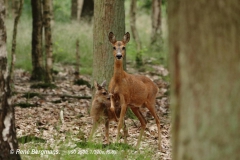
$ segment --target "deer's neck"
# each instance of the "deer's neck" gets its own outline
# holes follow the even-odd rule
[[[114,65],[114,78],[115,82],[119,82],[120,80],[124,78],[125,74],[125,73],[123,69],[123,60],[115,60]]]

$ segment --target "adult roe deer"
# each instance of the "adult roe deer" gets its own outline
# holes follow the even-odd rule
[[[104,123],[105,121],[105,134],[107,142],[108,145],[109,143],[109,122],[114,120],[117,121],[116,117],[115,116],[119,117],[120,115],[121,109],[118,103],[116,104],[114,114],[113,113],[110,109],[110,96],[107,90],[105,89],[106,81],[104,81],[100,86],[95,80],[94,84],[95,90],[96,88],[95,96],[93,100],[91,109],[90,114],[93,120],[93,126],[89,137],[89,141],[91,141],[94,134],[99,124],[103,122]],[[126,143],[127,131],[125,124],[124,122],[124,139]]]
[[[108,36],[109,40],[112,44],[113,48],[114,62],[114,73],[109,85],[109,91],[112,96],[110,96],[111,102],[111,106],[110,108],[113,114],[115,114],[115,110],[116,104],[114,103],[118,100],[120,104],[121,108],[120,118],[119,118],[117,134],[117,143],[119,139],[120,130],[122,126],[127,107],[128,105],[139,120],[141,124],[141,129],[137,144],[137,148],[139,148],[142,136],[146,127],[146,121],[139,109],[142,106],[146,106],[149,110],[153,117],[155,118],[158,130],[158,147],[161,151],[161,138],[160,121],[155,109],[155,102],[156,96],[158,92],[158,88],[155,83],[145,76],[139,75],[133,75],[129,74],[123,70],[123,58],[125,55],[125,45],[129,42],[130,38],[130,34],[127,32],[124,36],[122,41],[117,41],[114,34],[111,31]]]

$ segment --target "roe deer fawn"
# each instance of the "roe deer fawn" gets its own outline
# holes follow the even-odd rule
[[[109,143],[109,122],[114,120],[117,121],[116,117],[115,116],[119,117],[120,115],[121,109],[117,102],[114,113],[114,115],[110,109],[110,96],[107,90],[105,89],[106,81],[105,81],[100,85],[96,82],[94,82],[94,86],[96,90],[94,99],[93,100],[91,109],[90,114],[93,120],[93,126],[89,137],[89,141],[91,141],[94,134],[97,128],[100,123],[105,122],[105,134],[107,142],[108,145]],[[124,122],[124,139],[126,143],[127,131],[126,126]]]
[[[160,121],[155,109],[155,102],[156,96],[158,92],[158,88],[155,83],[145,76],[139,75],[133,75],[129,74],[123,70],[123,58],[125,55],[125,45],[129,42],[130,38],[130,34],[127,32],[124,36],[122,41],[117,41],[114,34],[110,32],[108,37],[110,42],[111,42],[113,47],[114,63],[114,73],[109,85],[109,91],[113,96],[110,97],[111,101],[111,106],[110,108],[114,115],[115,112],[116,100],[118,100],[120,104],[121,110],[117,131],[117,143],[119,139],[120,128],[121,129],[124,118],[126,111],[128,105],[139,120],[141,124],[141,129],[137,144],[137,148],[139,148],[142,136],[143,133],[146,127],[146,121],[140,111],[139,107],[143,106],[147,107],[154,118],[155,118],[158,130],[158,147],[161,151],[161,138]]]

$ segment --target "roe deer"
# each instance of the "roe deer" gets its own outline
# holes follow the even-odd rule
[[[99,124],[103,122],[104,123],[105,121],[105,134],[107,142],[108,145],[109,141],[109,122],[114,120],[117,121],[116,117],[115,116],[119,117],[120,115],[121,109],[117,102],[114,113],[114,115],[110,109],[110,96],[107,90],[105,89],[106,81],[105,81],[100,85],[96,82],[94,82],[94,86],[96,90],[94,99],[93,100],[90,114],[93,120],[93,126],[89,137],[89,141],[93,140],[92,139],[92,137],[96,130]],[[124,122],[124,139],[126,143],[127,131],[125,124]]]
[[[109,85],[109,91],[112,96],[110,98],[111,102],[111,106],[110,108],[113,114],[115,114],[116,99],[120,102],[121,111],[117,131],[117,143],[119,139],[120,128],[121,129],[124,118],[126,111],[128,105],[139,120],[141,124],[141,129],[137,144],[137,148],[139,148],[142,136],[143,133],[146,127],[146,121],[139,109],[142,105],[147,107],[154,118],[155,118],[158,130],[158,147],[161,151],[161,138],[160,121],[155,109],[155,102],[156,96],[158,92],[158,88],[155,83],[145,76],[139,75],[133,75],[129,74],[123,70],[123,58],[125,55],[125,45],[129,42],[130,38],[130,34],[127,32],[124,36],[122,41],[117,41],[114,34],[110,32],[108,37],[110,42],[111,42],[113,47],[114,63],[114,73]]]

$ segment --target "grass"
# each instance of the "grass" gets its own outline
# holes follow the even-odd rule
[[[23,147],[20,147],[22,151],[28,151],[28,154],[21,154],[22,159],[62,159],[66,160],[79,159],[86,159],[97,160],[101,159],[106,160],[111,159],[109,160],[115,159],[119,160],[126,159],[152,159],[152,154],[154,153],[150,150],[145,150],[143,151],[137,150],[131,146],[126,144],[119,143],[115,144],[111,144],[107,146],[102,145],[97,143],[79,142],[71,145],[75,147],[71,147],[65,145],[68,143],[69,139],[66,140],[66,142],[62,142],[61,148],[55,149],[49,146],[48,147],[44,146],[43,140],[39,140],[35,137],[31,138],[32,139],[28,138],[28,141],[26,141],[26,137],[22,137],[24,138],[19,140],[22,144],[19,146],[24,145]],[[45,152],[48,151],[48,153]],[[36,154],[33,153],[38,153]]]
[[[80,74],[85,74],[92,75],[92,70],[93,38],[93,29],[92,31],[93,26],[91,23],[64,21],[63,22],[55,21],[52,27],[53,48],[53,52],[54,64],[60,63],[73,65],[75,64],[76,40],[79,39],[80,45]],[[137,21],[136,23],[138,31],[143,47],[141,52],[144,62],[150,59],[154,59],[156,64],[162,64],[165,66],[167,65],[166,42],[167,32],[166,25],[166,21],[164,17],[162,20],[163,41],[164,43],[162,47],[150,46],[151,24],[151,15],[146,13],[141,9],[137,14]],[[27,71],[32,71],[31,53],[31,49],[32,21],[29,15],[23,14],[20,20],[18,27],[17,43],[16,54],[16,68],[21,68]],[[127,47],[127,61],[134,65],[136,56],[136,45],[132,37]],[[11,52],[11,47],[13,24],[13,19],[8,18],[6,21],[8,40],[7,38],[7,42],[8,56]],[[126,9],[126,31],[129,31],[131,33],[129,21],[129,7],[130,1],[126,1],[125,5]],[[165,8],[163,8],[163,16],[166,17]],[[54,70],[58,70],[57,65],[54,65]]]

